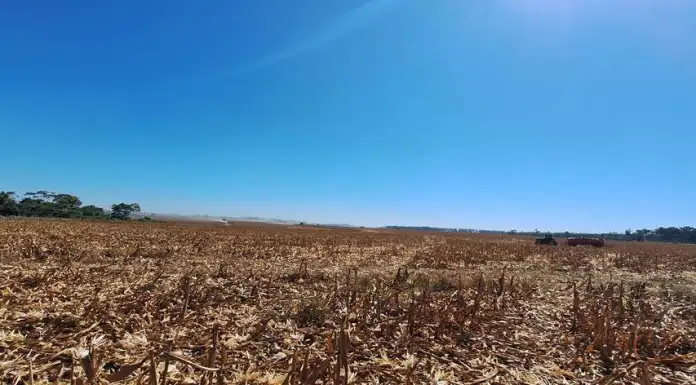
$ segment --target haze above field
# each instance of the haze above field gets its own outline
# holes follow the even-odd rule
[[[696,217],[693,145],[696,111],[696,2],[688,0],[523,0],[453,1],[383,0],[297,1],[176,2],[127,0],[119,2],[8,2],[0,13],[0,131],[7,166],[0,173],[4,188],[30,192],[46,188],[79,195],[83,201],[106,207],[115,201],[138,202],[147,212],[208,214],[214,216],[277,218],[310,222],[373,226],[402,225],[489,229],[606,231],[688,225]]]

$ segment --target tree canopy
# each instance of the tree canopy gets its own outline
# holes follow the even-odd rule
[[[124,220],[128,220],[133,212],[139,212],[140,208],[139,204],[135,203],[130,204],[122,203],[112,205],[111,214],[111,218],[114,219]]]
[[[34,192],[26,192],[21,199],[16,193],[11,191],[0,191],[0,216],[46,217],[63,218],[112,219],[129,220],[132,213],[141,211],[138,203],[128,204],[124,203],[114,204],[109,215],[103,208],[92,205],[83,206],[83,202],[75,195],[64,193],[57,193],[44,190]]]

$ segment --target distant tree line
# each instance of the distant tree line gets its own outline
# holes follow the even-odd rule
[[[75,195],[51,192],[43,190],[35,192],[28,192],[20,196],[16,193],[11,191],[0,191],[0,216],[42,217],[51,218],[70,218],[103,219],[129,220],[132,213],[141,211],[138,203],[127,204],[123,203],[113,204],[108,214],[103,208],[92,205],[83,206],[82,201]]]
[[[687,243],[696,244],[696,228],[688,226],[682,227],[660,227],[654,230],[642,229],[633,231],[629,229],[621,233],[616,232],[602,233],[553,232],[548,232],[542,234],[550,234],[555,237],[578,237],[601,238],[608,240],[665,242],[674,243]],[[540,236],[542,233],[537,230],[530,232],[526,232],[513,230],[509,231],[495,230],[482,230],[415,226],[386,226],[385,228],[397,230],[403,230],[437,232],[458,232],[488,234],[502,234],[532,236]]]
[[[602,233],[585,233],[563,232],[544,233],[551,234],[556,237],[583,237],[602,238],[608,240],[631,241],[637,241],[641,242],[646,241],[657,242],[680,243],[687,243],[696,244],[696,228],[688,226],[681,227],[660,227],[653,230],[646,229],[634,230],[628,229],[621,233],[616,232]],[[514,231],[507,232],[508,234],[531,235],[539,235],[540,231],[530,232],[518,232]]]

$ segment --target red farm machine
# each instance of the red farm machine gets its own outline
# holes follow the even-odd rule
[[[604,239],[598,238],[574,237],[576,238],[567,238],[567,245],[572,247],[577,246],[587,246],[600,247],[604,247],[605,245]]]

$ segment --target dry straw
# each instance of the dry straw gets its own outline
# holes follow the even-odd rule
[[[229,384],[593,384],[696,384],[696,247],[658,244],[614,243],[602,249],[536,246],[531,238],[345,230],[321,231],[309,228],[257,227],[211,227],[134,223],[129,224],[16,220],[0,221],[0,371],[6,384],[68,383],[74,385],[105,383],[224,385]]]

